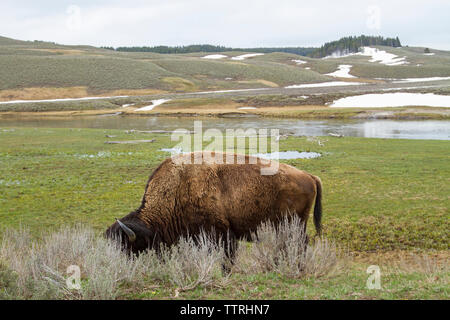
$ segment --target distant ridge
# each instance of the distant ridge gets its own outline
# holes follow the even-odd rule
[[[205,44],[201,44],[197,45],[177,46],[156,46],[150,47],[146,46],[138,47],[120,47],[116,48],[110,47],[100,47],[106,49],[125,52],[150,52],[164,54],[179,54],[203,52],[222,52],[231,51],[254,52],[263,53],[282,52],[300,55],[305,56],[311,53],[317,49],[313,47],[272,47],[250,48],[235,48],[222,46],[218,46]]]

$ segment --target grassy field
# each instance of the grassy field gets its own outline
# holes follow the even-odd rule
[[[442,267],[448,264],[449,197],[450,157],[447,141],[434,141],[323,137],[313,138],[290,137],[280,141],[280,150],[316,151],[323,155],[317,159],[284,161],[321,177],[324,188],[324,236],[350,252],[350,261],[340,273],[320,277],[308,276],[298,279],[271,272],[255,273],[235,272],[229,277],[220,279],[226,284],[213,287],[199,286],[180,294],[178,298],[301,299],[423,299],[448,298],[448,270]],[[96,129],[41,129],[0,129],[0,208],[1,233],[7,229],[25,227],[29,229],[33,239],[43,239],[63,226],[80,224],[93,228],[99,235],[113,222],[115,217],[122,217],[138,206],[147,180],[152,171],[168,154],[158,150],[175,145],[168,135]],[[121,286],[117,298],[173,298],[177,287],[172,282],[150,279],[138,288],[126,283]],[[382,271],[383,290],[370,290],[365,287],[367,266],[378,263]],[[141,140],[155,139],[154,143],[113,145],[104,143],[109,140]],[[417,263],[403,263],[404,267],[397,267],[401,260],[408,261],[410,255]],[[313,227],[309,225],[309,233],[313,234]]]
[[[290,160],[285,162],[320,176],[324,184],[325,235],[347,245],[353,250],[364,251],[420,248],[435,249],[447,249],[449,224],[448,215],[449,201],[450,155],[447,141],[428,141],[329,137],[319,138],[321,145],[316,141],[303,138],[290,137],[281,141],[280,150],[316,151],[323,154],[322,158],[309,160]],[[79,222],[103,231],[117,217],[123,216],[139,205],[146,181],[154,168],[170,154],[158,150],[175,144],[168,135],[158,135],[109,130],[79,129],[17,129],[1,129],[0,160],[1,219],[3,228],[10,226],[27,225],[35,232]],[[155,143],[131,145],[109,145],[107,135],[115,136],[112,140],[156,139]]]
[[[280,141],[280,150],[316,151],[323,155],[317,159],[284,161],[321,177],[324,188],[324,236],[350,252],[346,267],[333,275],[292,278],[276,272],[264,272],[248,273],[236,270],[230,277],[220,278],[220,286],[199,286],[178,294],[178,298],[287,299],[436,299],[448,298],[448,255],[450,155],[447,141],[434,141],[323,137],[313,138],[290,137]],[[147,180],[152,171],[168,154],[158,150],[175,145],[168,135],[96,129],[41,129],[9,128],[0,130],[0,207],[1,233],[7,229],[25,227],[29,229],[33,239],[43,239],[63,226],[82,224],[100,234],[118,217],[123,216],[138,206]],[[116,299],[174,298],[176,287],[173,282],[152,278],[137,287],[125,283],[120,286]],[[382,290],[368,290],[365,285],[367,277],[366,267],[378,263],[382,271]],[[113,145],[104,143],[109,140],[141,140],[155,139],[154,143]],[[9,273],[0,269],[0,284]],[[309,225],[309,233],[313,234],[313,227]]]

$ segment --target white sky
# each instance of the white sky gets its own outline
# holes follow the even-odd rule
[[[335,40],[344,36],[365,34],[370,35],[399,36],[403,45],[420,46],[450,50],[450,0],[410,0],[406,1],[386,0],[342,0],[338,1],[262,0],[130,0],[126,1],[110,0],[58,0],[23,1],[19,0],[0,0],[0,35],[23,40],[39,40],[52,41],[63,44],[85,44],[99,46],[117,46],[211,44],[238,47],[287,46],[319,46],[325,42]]]

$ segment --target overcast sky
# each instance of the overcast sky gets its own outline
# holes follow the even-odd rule
[[[319,46],[327,41],[335,40],[344,36],[365,34],[370,35],[399,36],[403,45],[420,46],[450,50],[450,0],[410,0],[406,1],[386,0],[346,0],[334,1],[312,0],[305,1],[295,0],[147,0],[129,0],[125,1],[111,0],[42,0],[36,1],[0,0],[0,35],[23,40],[39,40],[52,41],[63,44],[85,44],[99,46],[116,46],[211,44],[238,47],[281,46]]]

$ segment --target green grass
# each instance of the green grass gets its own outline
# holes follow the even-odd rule
[[[423,272],[404,272],[384,271],[381,266],[381,289],[367,289],[366,284],[368,276],[366,270],[369,264],[357,264],[351,266],[347,271],[335,276],[327,276],[319,278],[311,277],[300,279],[291,279],[272,273],[244,275],[240,274],[233,274],[222,288],[209,288],[199,287],[192,291],[180,293],[178,299],[241,299],[245,300],[260,299],[295,300],[308,300],[327,299],[337,300],[406,299],[449,299],[448,274],[444,272],[435,274],[431,276]],[[133,292],[123,294],[122,299],[174,299],[175,287],[162,283],[153,283],[151,288],[137,293]]]
[[[323,146],[303,138],[291,137],[281,141],[280,150],[316,151],[323,154],[322,158],[309,160],[292,160],[284,161],[321,177],[324,185],[324,229],[327,236],[354,250],[366,251],[421,248],[448,250],[450,154],[447,141],[393,140],[358,138],[321,138]],[[19,128],[12,131],[0,130],[0,217],[3,227],[29,226],[32,232],[38,232],[68,224],[83,223],[102,231],[113,222],[115,217],[122,217],[138,206],[147,180],[152,171],[168,154],[157,150],[176,144],[168,136],[133,133],[128,135],[125,131],[92,129],[31,129]],[[155,143],[132,145],[106,145],[106,134],[118,136],[113,140],[156,139]]]
[[[103,57],[97,57],[80,55],[60,56],[35,56],[13,55],[0,55],[0,67],[3,71],[0,80],[0,89],[10,89],[30,87],[59,87],[86,86],[93,91],[102,91],[118,89],[128,89],[155,88],[160,87],[159,78],[173,75],[173,74],[148,61],[131,60]]]
[[[299,279],[290,278],[272,272],[260,273],[235,272],[219,286],[211,287],[199,286],[192,290],[179,293],[178,299],[449,299],[448,274],[447,269],[436,269],[430,273],[425,264],[406,270],[393,267],[393,259],[383,261],[376,258],[395,252],[431,252],[439,250],[448,256],[449,204],[450,154],[447,141],[435,141],[321,137],[313,139],[290,137],[281,141],[280,150],[316,151],[322,153],[322,158],[307,160],[290,160],[285,162],[321,177],[324,188],[324,235],[339,245],[356,253],[369,254],[369,260],[353,259],[339,272],[320,277],[307,276]],[[169,154],[157,151],[161,148],[175,145],[167,135],[128,133],[122,130],[2,128],[0,132],[0,234],[7,228],[27,227],[38,239],[66,225],[82,224],[93,227],[100,235],[118,217],[122,217],[139,205],[147,179],[153,169]],[[117,299],[161,299],[174,298],[176,286],[166,281],[149,278],[140,286],[121,283]],[[377,263],[381,269],[381,290],[366,289],[367,266]],[[131,145],[112,145],[103,143],[111,139],[104,135],[116,135],[112,140],[156,139],[154,143]],[[13,291],[14,274],[0,267],[0,282]],[[312,222],[308,232],[313,233]]]
[[[173,60],[166,59],[162,60],[155,60],[154,63],[167,70],[173,73],[180,74],[184,77],[198,76],[202,76],[211,81],[223,81],[225,86],[230,81],[225,81],[225,78],[230,78],[241,81],[259,79],[267,80],[282,85],[286,85],[294,83],[311,82],[318,82],[325,81],[327,78],[311,71],[295,67],[277,63],[260,61],[254,61],[251,59],[242,61],[224,60],[218,60],[212,61],[204,59],[171,59]],[[261,87],[261,83],[257,86]]]

